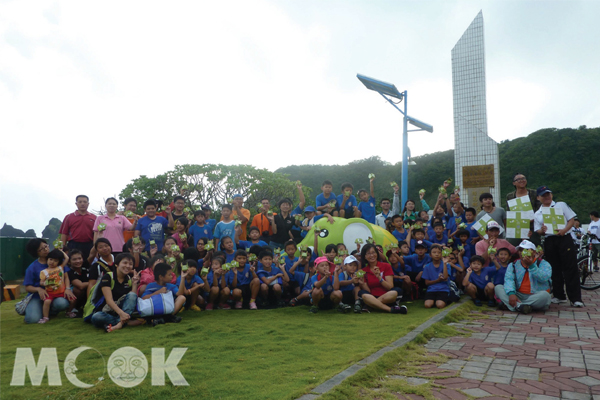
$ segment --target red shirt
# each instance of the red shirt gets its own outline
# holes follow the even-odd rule
[[[64,234],[68,236],[68,241],[72,241],[80,243],[93,242],[93,238],[94,234],[93,229],[96,218],[94,214],[87,212],[82,215],[78,211],[67,215],[64,219],[59,231],[60,234]]]
[[[366,272],[364,278],[371,291],[371,294],[377,297],[382,296],[389,291],[383,287],[379,279],[374,275],[369,266],[362,269]],[[389,276],[393,276],[393,271],[391,265],[383,262],[378,262],[377,265],[381,273],[381,277],[385,279],[385,277]]]

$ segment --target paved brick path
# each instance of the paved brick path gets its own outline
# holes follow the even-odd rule
[[[585,308],[574,308],[567,305],[552,305],[546,313],[536,312],[526,315],[480,308],[489,318],[451,324],[459,328],[465,328],[475,331],[469,338],[457,337],[441,339],[433,338],[425,347],[430,351],[439,351],[452,358],[443,365],[427,365],[422,368],[421,378],[436,377],[432,382],[445,388],[433,388],[433,394],[440,399],[467,399],[467,394],[476,398],[497,399],[524,399],[541,400],[564,399],[600,399],[600,293],[583,291]],[[396,395],[400,399],[422,399],[423,397],[411,395]],[[412,384],[424,383],[417,380]]]

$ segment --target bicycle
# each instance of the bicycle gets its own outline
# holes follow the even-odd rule
[[[582,289],[587,290],[594,290],[600,288],[600,272],[595,273],[593,263],[593,246],[592,239],[599,240],[596,235],[589,233],[584,235],[584,239],[587,239],[587,244],[584,246],[587,247],[586,254],[578,258],[577,263],[580,275],[580,284]],[[586,242],[582,240],[582,243]]]

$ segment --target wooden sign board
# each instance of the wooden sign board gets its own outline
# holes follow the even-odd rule
[[[488,165],[468,166],[464,166],[463,169],[462,184],[463,188],[472,188],[491,187],[495,187],[494,174],[494,167],[493,163]]]

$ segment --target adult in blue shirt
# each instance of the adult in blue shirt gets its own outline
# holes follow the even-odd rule
[[[49,252],[49,247],[47,243],[44,239],[34,238],[29,241],[26,246],[26,251],[31,255],[38,258],[32,262],[25,272],[24,285],[31,298],[25,310],[25,323],[37,323],[42,317],[43,300],[48,297],[46,290],[40,286],[40,275],[41,271],[47,268],[47,256]],[[62,311],[68,310],[69,304],[69,300],[74,300],[76,297],[68,287],[65,291],[65,298],[57,298],[52,301],[50,315],[55,315]],[[65,273],[69,271],[68,267],[65,267]]]
[[[158,249],[158,252],[162,251],[166,228],[173,228],[174,222],[172,216],[172,212],[170,207],[166,207],[165,211],[169,219],[156,215],[157,205],[154,200],[147,200],[144,204],[144,208],[146,215],[139,220],[134,235],[135,237],[140,236],[145,240],[146,244],[145,250],[149,252],[151,247],[150,240],[154,241]]]

